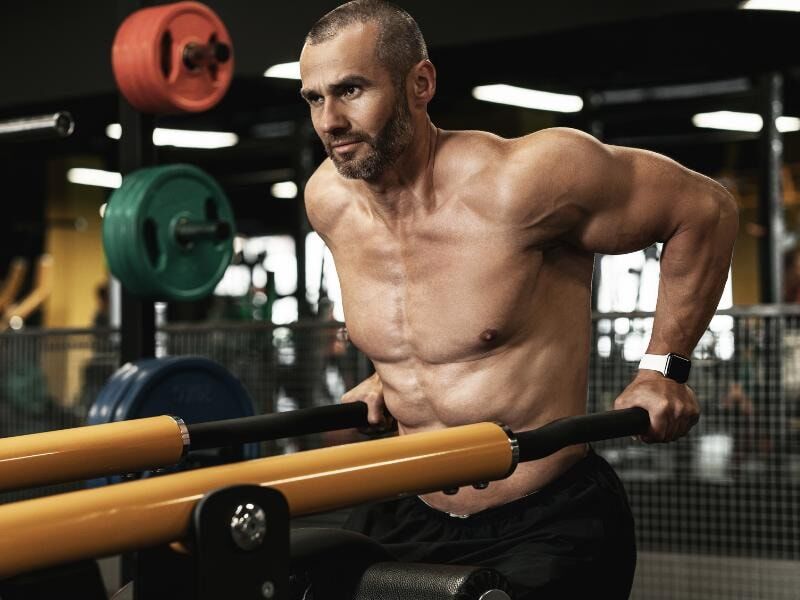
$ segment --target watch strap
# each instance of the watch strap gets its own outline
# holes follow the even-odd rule
[[[664,376],[682,384],[687,382],[691,366],[691,362],[689,358],[672,353],[665,355],[661,355],[645,354],[639,364],[640,369],[654,370],[660,372]]]
[[[669,355],[644,354],[639,364],[639,369],[653,370],[662,373],[662,375],[666,375],[666,368]]]

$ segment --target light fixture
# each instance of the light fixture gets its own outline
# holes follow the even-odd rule
[[[187,148],[210,149],[229,147],[236,145],[238,142],[238,137],[235,133],[226,132],[204,131],[174,129],[156,128],[153,133],[153,143],[157,146],[173,146]]]
[[[284,181],[275,183],[271,187],[271,194],[274,198],[285,199],[292,199],[297,197],[298,191],[298,187],[294,181]]]
[[[579,112],[583,107],[583,101],[579,96],[554,93],[524,88],[503,84],[495,84],[475,87],[472,92],[473,97],[479,100],[547,111],[570,113]]]
[[[228,132],[202,131],[178,129],[156,128],[153,132],[153,144],[157,146],[170,146],[200,149],[213,149],[235,146],[239,139],[236,134]],[[109,138],[117,140],[121,139],[122,133],[121,124],[113,123],[106,127],[106,134]]]
[[[112,123],[107,126],[105,131],[107,136],[112,139],[117,140],[121,139],[122,131],[121,125],[118,123]]]
[[[761,116],[755,113],[749,113],[729,111],[715,111],[717,112],[699,113],[692,117],[692,123],[697,127],[732,131],[753,132],[760,132],[763,126],[763,120]],[[776,121],[777,128],[782,133],[791,132],[800,130],[800,119],[793,117],[781,116]]]
[[[301,80],[299,62],[291,62],[289,63],[283,63],[274,65],[267,69],[264,74],[265,77],[276,78]]]
[[[787,11],[791,11],[800,12],[800,0],[746,0],[739,5],[739,8],[743,9],[764,10]]]
[[[122,177],[120,173],[88,168],[72,168],[67,171],[67,180],[72,183],[93,186],[109,188],[119,188],[122,182]]]

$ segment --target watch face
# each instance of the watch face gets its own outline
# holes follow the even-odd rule
[[[674,354],[669,354],[666,367],[666,376],[680,383],[685,383],[688,379],[691,365],[691,361],[681,356]]]

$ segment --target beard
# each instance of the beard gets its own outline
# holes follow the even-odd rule
[[[409,145],[413,135],[413,129],[410,111],[404,94],[399,94],[390,118],[375,136],[369,136],[360,132],[349,132],[338,137],[333,137],[324,142],[326,152],[341,176],[350,179],[374,180],[382,174],[386,168],[393,164]],[[332,144],[343,141],[352,142],[363,142],[367,148],[366,156],[355,158],[355,152],[340,154],[333,151]]]

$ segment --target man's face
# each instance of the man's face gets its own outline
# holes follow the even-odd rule
[[[303,88],[301,93],[310,106],[313,125],[323,144],[327,153],[342,176],[355,179],[375,179],[402,154],[413,136],[413,128],[403,83],[393,81],[387,69],[376,60],[375,49],[378,28],[371,24],[355,24],[343,30],[330,40],[316,45],[306,45],[301,55],[300,65]]]

